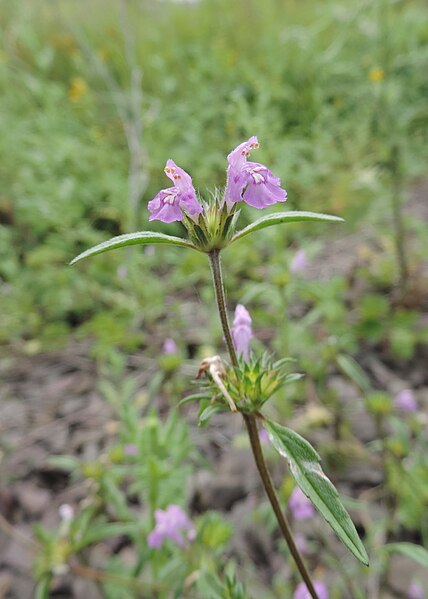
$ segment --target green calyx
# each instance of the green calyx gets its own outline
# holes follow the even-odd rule
[[[247,413],[258,412],[267,401],[281,388],[285,385],[300,379],[304,376],[303,374],[286,372],[286,367],[291,359],[275,361],[271,355],[265,353],[260,357],[250,356],[249,360],[245,361],[240,357],[238,367],[231,370],[228,378],[227,385],[228,391],[235,402],[239,411]]]
[[[286,372],[286,367],[293,360],[287,359],[276,361],[266,353],[259,357],[250,356],[248,362],[239,357],[238,367],[227,367],[222,377],[222,382],[229,396],[236,406],[237,410],[242,413],[258,413],[263,406],[279,389],[285,385],[301,379],[303,375],[299,373],[292,373]],[[229,405],[222,391],[208,374],[198,393],[184,399],[181,403],[186,403],[190,401],[201,401],[200,419],[201,423],[205,423],[213,413],[229,410]]]
[[[235,233],[237,220],[239,216],[239,210],[234,209],[236,205],[229,211],[225,203],[216,195],[211,203],[203,202],[204,211],[200,215],[197,223],[185,214],[183,217],[183,222],[188,232],[190,239],[197,249],[207,253],[213,250],[220,250],[227,246]]]

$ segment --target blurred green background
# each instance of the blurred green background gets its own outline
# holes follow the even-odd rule
[[[200,193],[224,184],[226,153],[249,135],[258,134],[262,147],[254,159],[267,164],[283,181],[289,193],[288,208],[327,211],[346,217],[346,232],[376,227],[375,238],[392,254],[390,197],[394,189],[388,167],[391,147],[398,145],[403,202],[411,182],[423,174],[426,165],[428,34],[426,2],[420,1],[368,1],[214,0],[180,3],[142,0],[133,2],[97,1],[2,1],[1,6],[2,48],[0,58],[1,111],[0,180],[0,343],[16,343],[30,354],[66,343],[70,335],[92,339],[101,355],[111,343],[130,348],[144,346],[156,319],[166,328],[177,326],[180,299],[201,292],[207,273],[200,258],[164,249],[148,255],[138,250],[102,256],[71,269],[65,265],[78,252],[113,235],[149,226],[146,204],[166,182],[162,167],[169,156],[190,172]],[[227,264],[232,281],[251,278],[261,263],[286,270],[286,248],[301,238],[299,227],[289,231],[267,232],[254,243],[230,251]],[[312,237],[331,234],[331,229],[305,229]],[[151,223],[159,230],[179,231],[179,226]],[[232,300],[240,300],[241,291],[231,282]],[[245,208],[244,220],[260,215]],[[393,263],[385,276],[394,282]],[[416,217],[412,231],[422,228]],[[199,342],[209,342],[201,331]]]
[[[307,376],[276,396],[269,409],[283,422],[308,435],[322,454],[326,471],[345,488],[345,499],[373,559],[370,572],[325,550],[322,534],[313,543],[310,560],[317,573],[332,575],[332,599],[343,599],[347,583],[362,598],[397,572],[379,550],[387,541],[412,541],[414,562],[426,563],[427,553],[417,553],[428,541],[427,501],[428,461],[426,430],[428,335],[428,181],[426,168],[428,155],[428,8],[426,0],[205,0],[181,2],[153,0],[0,0],[0,373],[6,381],[0,457],[13,493],[24,479],[48,493],[51,503],[37,514],[21,509],[17,521],[36,521],[54,510],[56,488],[69,492],[70,481],[84,480],[84,493],[74,501],[89,531],[99,521],[108,524],[99,540],[116,535],[121,522],[143,556],[155,509],[174,500],[197,513],[189,479],[198,471],[212,469],[214,481],[219,460],[249,449],[229,418],[202,431],[195,427],[197,416],[192,407],[171,411],[189,388],[201,357],[224,351],[206,256],[178,248],[127,248],[68,266],[74,255],[115,235],[148,228],[184,236],[182,225],[148,221],[147,202],[169,184],[162,170],[169,157],[191,174],[202,197],[225,184],[226,154],[251,135],[257,135],[262,146],[251,158],[268,166],[282,181],[290,199],[278,209],[322,211],[345,217],[344,225],[298,223],[264,230],[225,250],[223,260],[229,308],[245,303],[253,318],[253,349],[297,358],[296,369]],[[297,581],[282,567],[285,550],[279,543],[268,555],[267,580],[261,580],[257,562],[238,551],[262,597],[291,597]],[[239,527],[208,510],[222,508],[214,502],[199,509],[209,530],[202,542],[210,572],[222,571],[226,542]],[[19,453],[23,438],[40,430],[45,443],[45,424],[59,430],[70,414],[92,402],[100,421],[85,413],[35,459]],[[258,500],[250,506],[252,522],[273,541],[275,528],[268,506]],[[38,531],[47,551],[39,557],[39,578],[47,591],[51,583],[51,543]],[[270,461],[282,477],[279,494],[285,506],[293,485],[266,449]],[[415,393],[413,413],[407,413],[393,400],[402,389]],[[304,272],[290,272],[296,252],[304,250],[307,262]],[[263,215],[245,205],[240,216],[240,227]],[[167,585],[178,581],[165,549],[164,560]],[[125,561],[106,555],[111,572],[123,573]],[[74,454],[57,460],[53,475],[46,465],[53,454]],[[88,488],[101,490],[85,513]],[[197,561],[182,567],[184,579],[201,566]],[[103,489],[104,478],[115,491],[116,505]],[[166,338],[178,344],[170,355],[163,350]],[[128,445],[139,448],[138,458],[125,456]],[[248,500],[245,480],[238,489],[241,501]],[[174,564],[187,559],[176,547]],[[93,430],[101,435],[91,446]],[[130,475],[138,482],[128,490]],[[137,501],[143,517],[132,510]],[[117,597],[117,585],[106,597]]]

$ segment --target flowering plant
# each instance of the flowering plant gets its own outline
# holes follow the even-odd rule
[[[181,221],[189,234],[187,239],[149,231],[145,231],[118,236],[83,252],[73,260],[72,265],[87,257],[125,246],[160,243],[185,247],[208,255],[220,320],[229,357],[227,362],[215,355],[202,361],[198,377],[207,376],[199,392],[182,400],[186,402],[194,400],[201,402],[200,423],[206,423],[215,412],[229,410],[242,415],[247,429],[253,454],[261,479],[283,535],[303,579],[302,593],[308,593],[314,599],[321,599],[326,596],[318,583],[313,583],[282,510],[262,452],[259,435],[259,424],[265,429],[274,448],[287,460],[296,484],[331,526],[348,549],[364,564],[368,564],[368,557],[350,518],[340,501],[337,491],[321,469],[319,455],[305,439],[295,432],[269,419],[260,411],[268,399],[283,385],[303,375],[285,372],[290,359],[276,360],[270,356],[255,357],[250,350],[250,341],[253,335],[251,318],[245,306],[237,306],[232,330],[229,325],[220,258],[221,251],[242,238],[258,230],[285,222],[308,221],[341,222],[340,218],[330,215],[299,211],[277,212],[261,218],[241,230],[237,230],[240,206],[244,203],[259,209],[287,200],[287,195],[279,179],[265,166],[248,160],[251,151],[259,148],[258,138],[254,136],[237,146],[228,156],[227,179],[224,193],[215,193],[209,202],[198,196],[189,174],[169,159],[164,171],[175,185],[161,191],[149,202],[150,220],[159,220],[166,223]],[[182,533],[193,534],[185,513],[158,512],[150,543],[156,545],[171,537],[169,520],[179,520],[181,526],[173,527],[176,542],[186,543]]]

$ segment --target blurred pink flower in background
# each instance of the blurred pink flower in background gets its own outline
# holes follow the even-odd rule
[[[294,538],[295,539],[295,543],[299,552],[304,555],[306,554],[308,549],[306,539],[303,534],[297,533]]]
[[[138,449],[136,445],[131,443],[124,445],[124,451],[125,455],[130,456],[136,456],[138,453]]]
[[[293,596],[293,599],[312,599],[310,594],[305,583],[301,582],[297,587]],[[319,599],[329,599],[329,594],[328,590],[326,586],[323,582],[319,581],[314,581],[313,585],[317,594],[318,594]]]
[[[171,338],[167,338],[164,343],[162,349],[163,353],[166,354],[173,354],[177,353],[177,346],[175,341]]]
[[[417,582],[412,582],[408,590],[408,599],[426,599],[426,595],[422,587],[422,585]]]
[[[307,258],[305,250],[298,250],[294,255],[291,261],[290,266],[290,271],[294,274],[302,273],[308,268],[310,263]]]
[[[290,510],[294,518],[298,520],[304,520],[313,517],[315,513],[315,510],[311,502],[301,490],[299,487],[295,487],[290,497],[288,504]]]
[[[69,522],[73,519],[74,515],[74,511],[72,506],[68,504],[61,504],[59,508],[59,515],[62,521],[65,522]]]
[[[404,389],[398,393],[395,397],[394,402],[395,407],[401,411],[410,413],[418,411],[418,404],[414,395],[413,391],[409,389]]]
[[[259,438],[260,442],[264,445],[268,445],[270,441],[269,438],[268,432],[263,428],[262,427],[259,431]]]
[[[181,507],[172,503],[166,510],[157,509],[155,513],[155,527],[148,537],[148,545],[152,548],[160,548],[166,539],[170,540],[178,546],[183,547],[189,542],[193,541],[196,536],[196,530],[192,522]]]

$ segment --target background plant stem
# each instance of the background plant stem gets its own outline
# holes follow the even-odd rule
[[[276,517],[280,529],[310,594],[313,599],[319,599],[303,559],[298,550],[289,525],[281,508],[261,447],[255,414],[248,414],[242,413],[246,425],[255,462],[263,485]],[[222,274],[219,250],[212,250],[209,254],[210,263],[217,305],[226,343],[233,366],[238,366],[237,356],[234,348],[228,320],[226,302]]]

